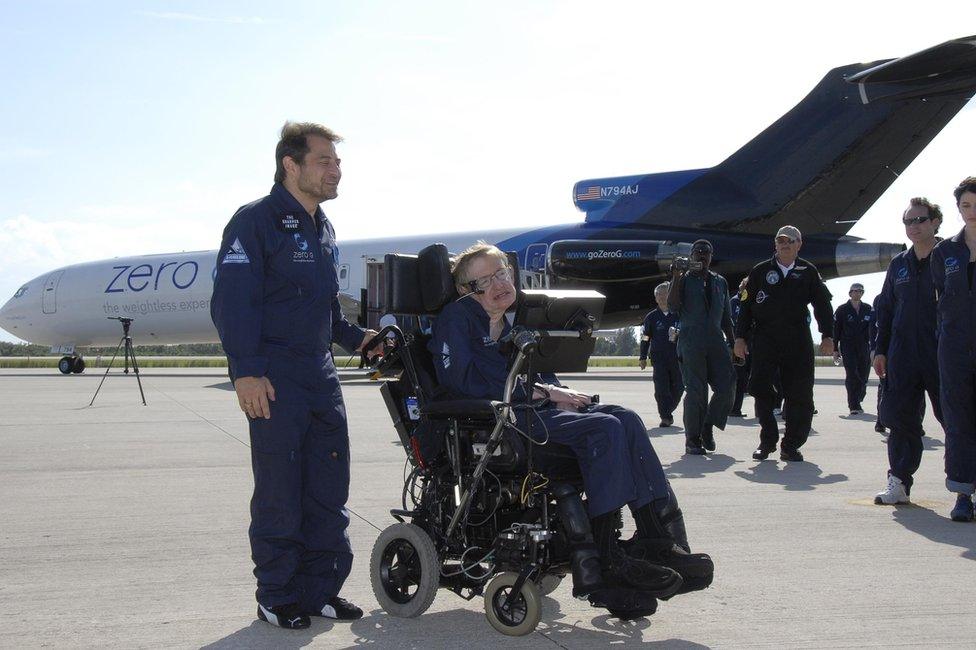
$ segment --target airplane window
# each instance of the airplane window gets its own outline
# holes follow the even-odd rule
[[[341,267],[339,273],[339,278],[341,279],[345,279],[347,274],[348,269],[344,267]]]
[[[16,292],[13,297],[18,298],[25,294],[28,288],[28,285],[25,285],[20,288]]]

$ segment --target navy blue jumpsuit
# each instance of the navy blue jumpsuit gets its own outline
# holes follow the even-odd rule
[[[909,491],[922,457],[922,422],[925,406],[925,392],[929,395],[936,418],[942,423],[942,411],[939,400],[939,371],[937,366],[936,319],[936,304],[935,289],[929,267],[931,256],[919,261],[913,247],[894,257],[887,271],[881,294],[876,301],[877,335],[874,353],[886,356],[886,380],[879,410],[881,424],[891,429],[888,440],[889,473],[900,479]]]
[[[640,349],[640,360],[647,360],[649,350],[653,372],[654,394],[661,420],[669,420],[680,402],[683,392],[683,383],[678,362],[676,344],[669,339],[669,328],[678,326],[678,316],[673,312],[664,312],[659,309],[654,309],[645,318],[643,322]]]
[[[854,310],[853,304],[849,301],[838,307],[834,315],[833,336],[838,351],[842,356],[845,373],[845,383],[849,410],[861,410],[866,391],[871,363],[871,335],[873,330],[874,312],[870,304],[861,302],[859,310]]]
[[[751,355],[747,355],[743,362],[735,367],[735,393],[731,413],[737,415],[742,413],[742,407],[748,383],[751,366]],[[738,293],[730,297],[730,310],[733,326],[738,322],[741,305],[741,299]]]
[[[270,405],[271,418],[249,420],[254,485],[249,533],[257,583],[257,600],[267,608],[297,602],[307,611],[317,611],[340,590],[351,568],[352,556],[348,535],[349,445],[345,409],[330,348],[334,339],[348,349],[359,347],[365,332],[344,320],[339,306],[334,231],[319,207],[313,218],[281,184],[275,184],[268,196],[239,209],[225,228],[218,256],[211,314],[228,358],[231,380],[247,376],[269,378],[277,397]]]
[[[529,417],[533,418],[532,433],[534,438],[545,439],[570,447],[576,456],[582,473],[590,518],[614,511],[627,503],[633,510],[656,499],[669,498],[669,485],[659,460],[648,439],[646,427],[637,414],[620,406],[599,405],[589,412],[572,412],[544,406],[529,412],[522,410],[516,412],[518,426],[525,431]],[[489,315],[470,294],[445,307],[435,321],[429,348],[433,356],[438,382],[459,396],[477,399],[502,399],[508,371],[507,358],[499,352],[497,341],[491,339]],[[503,335],[511,329],[506,320]]]
[[[679,314],[681,329],[677,344],[685,390],[683,421],[688,445],[702,445],[701,434],[708,423],[721,430],[725,428],[734,398],[734,373],[726,332],[730,337],[733,329],[727,282],[722,276],[709,271],[707,280],[694,273],[685,274],[681,287],[682,293]],[[710,386],[712,390],[711,400],[707,395]]]
[[[955,493],[972,495],[976,489],[976,325],[976,298],[973,293],[975,266],[969,261],[971,253],[965,241],[964,230],[956,235],[939,243],[931,255],[931,271],[938,297],[938,360],[941,385],[941,405],[945,418],[945,465],[947,489]]]

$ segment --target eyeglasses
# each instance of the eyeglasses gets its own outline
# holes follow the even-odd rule
[[[512,281],[512,273],[511,269],[507,267],[503,267],[490,275],[480,277],[468,282],[467,285],[472,285],[479,290],[485,290],[489,288],[492,282],[496,280],[503,283]]]
[[[796,240],[784,236],[780,236],[775,239],[776,243],[783,244],[792,244],[796,243]]]
[[[923,216],[909,217],[903,217],[902,221],[905,226],[914,225],[918,225],[923,223],[931,219],[931,217],[927,215]]]

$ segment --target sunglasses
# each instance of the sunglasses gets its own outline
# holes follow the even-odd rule
[[[776,243],[783,244],[792,244],[796,243],[796,240],[782,236],[775,239]]]
[[[902,218],[902,221],[905,226],[914,225],[918,225],[923,223],[931,219],[931,217],[926,215],[927,216],[908,217]]]

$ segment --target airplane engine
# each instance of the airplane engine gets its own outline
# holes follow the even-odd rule
[[[676,255],[690,255],[692,243],[657,240],[560,240],[552,243],[549,249],[548,268],[553,275],[566,280],[596,282],[630,282],[656,279],[668,273],[669,266]]]

